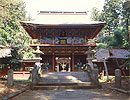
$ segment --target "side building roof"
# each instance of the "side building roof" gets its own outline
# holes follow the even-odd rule
[[[96,53],[96,57],[97,61],[103,61],[103,59],[107,59],[105,60],[112,59],[128,59],[128,55],[130,55],[130,52],[126,49],[112,49],[108,50],[110,49],[104,49],[103,48],[99,49]]]
[[[3,58],[7,57],[11,57],[11,49],[3,47],[0,47],[0,59]]]

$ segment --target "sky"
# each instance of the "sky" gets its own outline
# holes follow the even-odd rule
[[[104,0],[22,0],[25,2],[26,6],[26,10],[28,13],[29,14],[30,14],[32,18],[35,18],[39,10],[40,11],[87,11],[89,14],[90,12],[93,7],[97,7],[100,11],[103,9]]]

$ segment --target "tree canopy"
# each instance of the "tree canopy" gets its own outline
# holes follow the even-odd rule
[[[121,48],[123,47],[128,48],[129,46],[130,41],[129,28],[129,24],[130,20],[129,22],[130,5],[130,1],[118,0],[105,0],[104,5],[104,7],[102,11],[100,12],[95,8],[93,8],[92,13],[92,19],[98,21],[102,21],[106,22],[106,25],[104,29],[98,36],[99,36],[98,41],[99,43],[103,43],[107,44],[106,47],[112,46]]]
[[[25,8],[25,4],[20,0],[15,1],[11,0],[13,1],[7,0],[0,0],[0,10],[1,8],[0,17],[0,45],[8,47],[12,49],[12,59],[11,59],[7,62],[11,65],[9,66],[16,64],[14,63],[18,63],[20,59],[24,58],[22,57],[29,58],[33,57],[33,55],[31,47],[30,48],[29,44],[31,40],[31,37],[26,33],[20,23],[20,21],[25,20],[27,20]]]

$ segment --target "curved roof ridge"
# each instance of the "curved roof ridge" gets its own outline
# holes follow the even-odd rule
[[[39,11],[38,15],[41,15],[45,14],[49,15],[52,14],[50,15],[55,14],[58,15],[56,14],[60,15],[58,14],[63,15],[87,15],[87,12],[85,11]]]

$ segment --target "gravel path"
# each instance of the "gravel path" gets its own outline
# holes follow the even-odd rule
[[[33,90],[35,91],[29,90],[9,100],[130,100],[128,97],[130,96],[123,94],[122,94],[118,92],[108,90],[100,89],[91,89],[87,90],[59,90],[55,91],[47,90]]]

